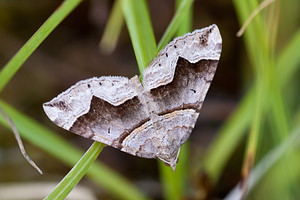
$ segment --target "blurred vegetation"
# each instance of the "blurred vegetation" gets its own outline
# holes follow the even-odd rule
[[[156,1],[157,7],[152,7],[154,3],[130,0],[103,1],[113,3],[110,15],[105,21],[104,34],[100,43],[100,49],[105,53],[114,53],[118,40],[122,39],[122,28],[125,20],[139,69],[141,73],[162,48],[174,37],[192,31],[192,24],[200,23],[196,16],[201,16],[205,26],[215,22],[219,26],[223,39],[223,50],[215,80],[211,87],[216,97],[207,96],[217,100],[217,105],[221,104],[231,95],[236,100],[230,116],[223,117],[220,128],[210,121],[214,129],[213,136],[206,135],[206,143],[201,148],[199,144],[193,145],[193,139],[183,146],[176,172],[174,173],[160,162],[158,164],[157,180],[161,189],[158,196],[150,192],[151,186],[144,187],[131,180],[137,173],[129,168],[123,174],[101,162],[103,151],[98,161],[93,161],[104,147],[96,141],[83,157],[82,151],[73,143],[47,127],[39,115],[21,113],[25,109],[15,107],[9,104],[23,105],[19,102],[24,93],[19,89],[8,104],[10,93],[5,88],[12,88],[17,76],[22,72],[21,66],[25,66],[30,61],[30,57],[46,38],[50,41],[43,46],[50,46],[59,52],[54,30],[53,37],[49,36],[55,28],[65,20],[72,24],[72,18],[67,20],[67,16],[72,17],[72,11],[83,15],[82,10],[76,11],[76,9],[88,7],[86,3],[79,0],[66,0],[57,8],[35,33],[2,68],[0,72],[0,84],[1,98],[0,105],[12,119],[24,139],[55,158],[73,168],[50,195],[47,199],[60,199],[66,196],[85,174],[99,187],[104,189],[109,193],[108,197],[118,199],[213,199],[218,198],[237,199],[242,195],[248,199],[299,199],[300,173],[299,145],[300,139],[299,77],[300,55],[300,14],[298,10],[300,4],[299,0],[273,1],[253,18],[242,37],[236,38],[235,33],[264,1],[252,0],[247,1],[235,0],[226,3],[219,1],[208,3],[204,1],[176,0],[175,11],[167,28],[165,27],[160,41],[156,42],[153,27],[156,11],[168,11],[170,7],[164,7],[168,2]],[[50,93],[49,97],[56,92],[48,89],[44,82],[52,83],[56,80],[65,80],[61,73],[53,72],[47,75],[47,69],[41,72],[37,66],[34,71],[42,81],[40,95],[30,95],[27,105],[37,101],[41,109],[41,103],[46,92]],[[0,1],[0,25],[9,30],[10,16],[15,10],[21,15],[21,9],[6,1]],[[75,53],[60,59],[76,58],[84,54],[84,60],[71,60],[79,65],[88,66],[90,54],[89,50],[85,55],[82,47],[80,53],[72,52],[72,46],[65,51]],[[220,82],[219,91],[233,85],[228,77],[235,74],[235,93],[215,92],[213,87]],[[210,110],[204,111],[209,102],[204,104],[203,113],[216,113],[215,117],[221,115],[221,110],[215,111],[212,105]],[[2,39],[1,57],[11,51]],[[143,172],[138,175],[146,178],[142,180],[153,180],[155,175]],[[100,9],[102,4],[96,1],[90,1],[90,6]],[[9,125],[1,115],[0,123],[9,130]],[[65,72],[66,77],[76,70],[74,66]],[[77,40],[88,33],[84,31],[76,37],[72,35]],[[60,64],[53,67],[54,72],[66,64]],[[46,61],[54,62],[42,56],[42,62],[47,65]],[[98,18],[101,12],[97,11],[93,19]],[[32,80],[25,76],[25,81],[32,84]],[[234,9],[236,16],[228,15]],[[93,44],[98,47],[98,41],[92,40]],[[76,25],[88,28],[77,21]],[[208,9],[199,11],[200,6]],[[47,1],[46,6],[54,6]],[[0,31],[1,35],[7,37],[4,32]],[[201,123],[207,122],[200,117]],[[30,110],[25,113],[36,113]],[[71,84],[65,82],[67,88]],[[150,170],[155,171],[151,164]],[[235,187],[238,183],[242,187]],[[0,145],[6,144],[1,141]],[[107,69],[108,64],[104,63]]]

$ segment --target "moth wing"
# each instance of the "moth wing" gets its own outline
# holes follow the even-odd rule
[[[187,140],[193,128],[198,117],[198,113],[192,109],[187,109],[176,111],[160,116],[158,120],[154,122],[155,121],[150,120],[145,123],[139,127],[132,131],[132,133],[125,138],[122,144],[122,148],[121,150],[141,157],[150,158],[158,158],[175,169],[177,163],[180,146]],[[159,124],[160,129],[157,129],[158,125]],[[159,132],[161,134],[156,134]]]
[[[150,92],[150,95],[155,105],[155,113],[160,114],[165,113],[180,109],[191,108],[195,109],[199,112],[200,109],[215,73],[221,52],[222,44],[222,39],[218,27],[215,25],[211,25],[210,27],[204,28],[174,39],[174,40],[167,45],[150,64],[143,73],[143,83],[145,90]]]
[[[110,76],[106,77],[93,78],[81,81],[77,83],[73,86],[53,99],[49,102],[43,104],[43,108],[48,116],[54,123],[63,128],[79,135],[119,148],[120,142],[127,133],[136,126],[147,119],[149,115],[146,108],[143,106],[138,97],[137,92],[134,86],[134,82],[138,81],[136,77],[129,79],[125,77],[115,77]]]

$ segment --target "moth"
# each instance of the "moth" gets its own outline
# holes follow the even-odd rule
[[[55,124],[78,135],[98,141],[133,155],[145,158],[158,158],[175,170],[181,145],[188,139],[196,122],[205,97],[216,71],[222,48],[222,40],[219,30],[216,24],[176,38],[160,51],[156,57],[143,72],[143,79],[141,83],[137,75],[131,78],[116,76],[108,76],[96,77],[80,81],[50,101],[43,104],[44,111]]]

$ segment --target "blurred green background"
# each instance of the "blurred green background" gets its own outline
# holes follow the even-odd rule
[[[184,145],[175,174],[167,167],[153,159],[144,159],[132,156],[110,147],[104,148],[99,157],[88,173],[78,184],[86,190],[78,192],[86,194],[85,199],[237,199],[238,190],[233,190],[239,182],[244,180],[246,190],[244,194],[246,199],[300,199],[300,159],[299,155],[300,129],[299,85],[300,49],[300,0],[275,1],[265,8],[253,19],[242,37],[236,37],[237,32],[251,14],[263,2],[257,0],[209,1],[201,0],[189,1],[159,0],[143,1],[126,0],[114,1],[106,0],[68,1],[61,7],[61,1],[13,0],[0,0],[0,104],[16,125],[21,135],[28,154],[45,173],[41,177],[22,157],[14,137],[4,118],[0,115],[0,195],[22,193],[24,188],[32,193],[38,193],[38,186],[47,188],[36,200],[46,196],[53,188],[70,170],[92,143],[92,141],[67,132],[56,126],[47,118],[42,109],[42,104],[48,101],[80,80],[96,76],[113,75],[131,77],[143,70],[143,61],[147,63],[157,54],[156,45],[164,44],[174,36],[213,24],[218,24],[223,40],[222,54],[214,80],[208,93],[199,118],[188,143]],[[65,16],[53,16],[53,23],[49,24],[50,29],[43,29],[41,35],[47,38],[42,42],[38,34],[33,39],[36,46],[41,42],[37,50],[30,44],[23,52],[35,51],[27,60],[25,55],[19,56],[26,61],[23,65],[18,58],[7,64],[16,53],[42,25],[55,10]],[[150,34],[144,44],[136,44],[142,53],[150,48],[151,53],[149,57],[136,58],[133,48],[135,40],[132,33],[145,33]],[[152,30],[156,40],[156,44],[151,40]],[[48,37],[46,33],[51,29],[55,29]],[[136,25],[133,19],[140,18]],[[166,33],[170,33],[170,38],[165,37]],[[59,24],[59,18],[64,21]]]

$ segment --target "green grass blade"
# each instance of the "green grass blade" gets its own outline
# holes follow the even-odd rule
[[[84,153],[57,134],[51,131],[37,122],[31,119],[27,116],[19,112],[4,102],[0,100],[0,104],[3,109],[7,114],[13,121],[18,129],[21,136],[33,144],[47,152],[64,163],[70,166],[74,166],[77,162],[82,156]],[[113,195],[122,199],[126,199],[130,200],[132,199],[139,200],[148,199],[139,190],[128,181],[104,165],[99,162],[94,162],[87,174],[89,178],[96,182],[100,186],[108,191]],[[9,128],[7,121],[0,115],[0,123]]]
[[[241,101],[234,112],[223,126],[216,137],[212,144],[211,144],[204,157],[204,166],[206,171],[214,183],[218,180],[223,169],[230,156],[241,140],[245,134],[250,125],[254,113],[253,106],[254,108],[254,103],[253,99],[256,92],[254,86],[248,93]],[[282,85],[286,85],[288,82],[282,82]],[[296,67],[296,61],[292,66]],[[300,58],[298,58],[298,62],[300,62]],[[293,75],[289,74],[289,77]]]
[[[276,144],[280,143],[287,135],[289,131],[288,117],[285,111],[286,110],[284,102],[280,93],[274,69],[274,57],[275,48],[274,33],[278,31],[273,29],[277,27],[277,21],[271,24],[275,27],[263,26],[262,25],[267,23],[267,19],[262,17],[262,13],[257,15],[256,26],[247,27],[251,30],[256,33],[255,35],[257,39],[255,44],[254,40],[250,38],[247,34],[244,40],[248,41],[247,46],[254,45],[260,48],[256,48],[258,55],[252,58],[252,63],[256,63],[255,70],[255,78],[257,82],[256,87],[255,109],[255,112],[252,119],[252,124],[250,134],[247,143],[248,143],[248,147],[243,166],[243,176],[247,178],[254,163],[254,159],[259,156],[257,153],[257,147],[263,144],[262,137],[266,130],[262,129],[265,125],[267,119],[275,128],[269,133],[272,135],[273,143]],[[275,9],[270,9],[269,16],[275,15]],[[236,9],[240,8],[241,1],[236,1]],[[266,115],[266,119],[262,118]],[[249,46],[248,49],[252,49]],[[265,105],[266,102],[269,105]],[[253,2],[257,3],[255,0]]]
[[[254,112],[253,109],[254,105],[253,98],[254,100],[255,91],[252,89],[242,100],[234,112],[223,126],[205,154],[204,158],[203,163],[205,170],[214,184],[218,180],[225,165],[230,156],[246,132],[246,130],[250,125],[251,120]]]
[[[188,166],[189,144],[188,142],[181,146],[181,148],[178,161],[176,168],[176,170],[174,173],[170,167],[165,165],[162,161],[158,161],[159,163],[160,179],[163,186],[164,198],[166,200],[179,200],[183,199],[184,193],[184,191],[187,191],[187,180]]]
[[[187,9],[184,5],[185,15],[181,18],[183,18],[181,23],[178,28],[176,36],[181,36],[188,32],[192,31],[193,13],[193,0],[187,5],[189,5]],[[182,5],[184,2],[186,5],[186,0],[176,0],[176,5],[175,3],[176,11],[175,15],[177,15],[179,9],[181,10],[183,6]],[[181,13],[180,15],[182,15]]]
[[[253,110],[254,88],[249,90],[247,95],[243,98],[238,106],[227,122],[224,125],[209,148],[204,158],[204,163],[205,169],[214,182],[217,181],[223,169],[231,154],[234,150],[250,125],[253,114]],[[300,60],[300,56],[297,54],[300,50],[300,28],[283,50],[279,54],[277,61],[275,63],[275,70],[276,76],[272,78],[278,81],[278,88],[285,88],[289,82],[290,78],[294,75],[296,70],[299,66]],[[242,3],[246,2],[241,0],[238,14],[243,15],[249,13],[247,6],[243,8]],[[255,57],[255,51],[249,50],[251,57]],[[275,116],[279,117],[282,115],[277,113]],[[256,42],[255,38],[252,42]],[[280,109],[279,113],[284,109]],[[249,34],[249,31],[244,34]],[[251,39],[249,39],[250,44]],[[276,121],[278,122],[278,118]]]
[[[257,147],[259,143],[259,136],[261,132],[264,114],[263,104],[264,102],[263,100],[266,89],[266,84],[264,79],[261,75],[257,81],[256,85],[255,98],[253,98],[254,103],[253,110],[254,108],[254,113],[252,117],[252,123],[247,142],[246,155],[245,153],[244,160],[242,170],[242,174],[244,179],[248,179],[247,178],[253,167],[257,152]]]
[[[278,9],[280,5],[278,1],[271,5],[269,9],[271,14],[267,19],[270,19],[271,23],[270,29],[265,30],[269,32],[268,36],[266,38],[269,42],[270,54],[269,59],[268,76],[269,86],[268,90],[270,95],[267,96],[270,102],[271,106],[271,113],[272,121],[275,125],[275,131],[273,131],[280,141],[286,138],[290,132],[290,123],[289,115],[287,111],[287,105],[283,97],[283,91],[281,90],[277,72],[276,71],[276,59],[277,55],[275,54],[276,50],[275,48],[277,31],[278,25]],[[279,67],[282,68],[283,66]]]
[[[94,142],[93,144],[80,160],[77,163],[72,169],[63,179],[55,188],[45,199],[46,200],[52,200],[65,199],[67,196],[78,183],[81,179],[87,172],[89,168],[96,159],[102,150],[105,145],[101,143],[97,142]]]
[[[184,195],[184,191],[186,191],[188,187],[187,185],[188,183],[188,168],[189,146],[189,142],[187,142],[180,148],[179,161],[177,164],[175,173],[172,171],[170,167],[166,166],[163,162],[159,161],[158,163],[159,165],[160,179],[162,183],[163,187],[164,195],[164,199],[169,200],[174,200],[178,199],[178,200],[182,199]],[[188,6],[185,11],[183,16],[182,14],[182,20],[175,23],[182,23],[177,26],[177,37],[191,31],[192,19],[192,6]],[[177,10],[184,3],[186,3],[186,0],[177,0],[176,3]]]
[[[111,54],[114,50],[116,46],[121,30],[123,26],[123,22],[124,22],[121,4],[121,0],[116,0],[114,3],[109,19],[106,26],[101,40],[99,45],[101,52],[105,53],[106,54]]]
[[[246,42],[248,49],[247,47],[249,53],[254,49],[255,45],[259,47],[256,51],[255,57],[251,57],[252,61],[256,65],[253,65],[255,81],[255,98],[253,98],[254,103],[253,110],[254,108],[254,113],[252,117],[251,126],[247,142],[247,146],[242,169],[242,173],[244,181],[246,181],[248,176],[252,169],[257,156],[257,148],[260,143],[260,135],[263,129],[265,110],[265,105],[264,107],[265,100],[268,96],[269,82],[269,76],[268,72],[270,71],[271,63],[269,56],[270,54],[270,48],[268,48],[269,41],[264,31],[262,31],[261,24],[263,23],[254,23],[257,22],[262,22],[261,12],[255,16],[255,20],[249,25],[254,24],[254,25],[248,27],[246,31],[252,34],[246,34],[244,38]],[[239,10],[239,7],[244,6],[241,1],[235,1],[236,10]],[[250,43],[250,41],[253,41],[253,37],[259,38],[254,45],[254,42]],[[248,11],[249,9],[254,10],[258,9],[248,6]],[[257,5],[257,1],[253,0],[254,4]],[[264,30],[267,31],[267,29]]]
[[[36,32],[24,45],[14,56],[3,68],[0,73],[0,93],[6,85],[22,65],[35,50],[45,39],[66,17],[71,12],[77,7],[82,0],[65,0],[61,5],[46,21]]]
[[[182,0],[181,4],[178,7],[175,14],[172,19],[167,28],[158,45],[158,51],[160,51],[163,47],[167,46],[166,45],[172,38],[178,30],[180,25],[182,25],[182,20],[184,20],[184,19],[191,10],[190,7],[192,6],[193,0]],[[190,22],[187,23],[190,24]]]
[[[300,127],[298,126],[281,144],[277,146],[268,153],[264,158],[259,161],[253,170],[250,175],[248,184],[249,184],[248,190],[247,193],[251,192],[254,186],[258,184],[258,183],[274,164],[287,153],[300,146]],[[234,199],[231,197],[236,197],[240,195],[240,192],[241,188],[239,184],[226,196],[228,197],[224,198],[229,200]],[[241,198],[236,198],[239,199]]]
[[[288,82],[292,75],[294,75],[297,69],[299,68],[300,58],[299,54],[300,50],[300,28],[299,28],[292,38],[282,51],[280,53],[277,60],[276,65],[276,72],[279,84],[280,84],[281,88],[283,88]]]
[[[134,50],[138,65],[141,76],[143,71],[147,67],[150,62],[157,54],[156,44],[154,34],[153,32],[149,14],[145,0],[122,0],[122,7],[125,19],[129,32]]]
[[[256,47],[260,46],[259,45],[261,41],[263,36],[263,32],[260,27],[261,23],[258,23],[262,20],[260,19],[260,15],[257,15],[247,28],[246,31],[243,36],[246,46],[247,52],[249,56],[249,59],[252,64],[254,70],[258,70],[260,65],[262,61],[261,54],[262,49]],[[241,1],[237,0],[233,0],[233,4],[235,8],[238,18],[240,24],[243,24],[250,15],[253,10],[257,7],[257,0]]]

